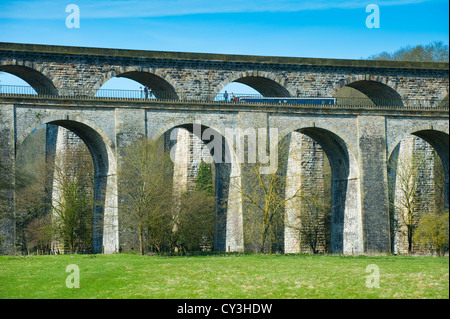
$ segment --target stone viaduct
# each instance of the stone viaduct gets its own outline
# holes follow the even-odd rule
[[[331,250],[338,254],[391,252],[389,215],[388,173],[387,164],[394,150],[404,137],[414,135],[426,140],[437,152],[444,166],[446,197],[445,202],[448,207],[449,158],[449,141],[448,106],[441,105],[448,92],[448,63],[423,63],[226,55],[127,50],[0,43],[0,71],[11,73],[28,82],[38,95],[0,94],[0,161],[2,165],[0,189],[1,209],[0,232],[3,237],[0,254],[14,254],[14,196],[16,152],[28,135],[42,125],[51,124],[63,127],[73,132],[83,140],[92,154],[95,171],[95,198],[104,204],[95,208],[94,219],[102,223],[103,229],[94,234],[94,252],[111,253],[126,245],[126,236],[121,232],[120,191],[118,185],[121,157],[126,146],[140,137],[157,138],[178,127],[187,129],[207,142],[210,137],[200,136],[209,128],[224,138],[222,144],[229,146],[229,162],[216,158],[216,196],[227,201],[227,209],[216,209],[216,214],[224,214],[226,221],[216,226],[215,248],[219,250],[244,251],[244,239],[242,198],[236,195],[239,184],[246,181],[227,133],[228,129],[278,129],[277,142],[296,133],[305,134],[319,143],[330,161],[332,195]],[[357,105],[350,103],[324,106],[304,105],[271,105],[251,103],[228,103],[213,100],[218,92],[232,81],[250,85],[264,96],[279,97],[305,96],[312,97],[339,97],[345,87],[357,91],[371,101],[371,105]],[[113,77],[126,77],[152,87],[156,100],[99,98],[94,96],[103,84]],[[285,231],[285,252],[297,252],[294,234]],[[291,139],[290,148],[300,147]],[[200,133],[194,130],[199,123]]]

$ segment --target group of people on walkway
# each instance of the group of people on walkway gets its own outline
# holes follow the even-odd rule
[[[225,90],[223,94],[224,100],[226,102],[230,101],[231,102],[238,102],[238,98],[234,96],[233,92],[230,93],[230,100],[228,100],[228,92]]]
[[[147,99],[152,98],[152,89],[147,86],[146,85],[143,89],[142,87],[139,88],[140,96],[141,100],[143,98]]]

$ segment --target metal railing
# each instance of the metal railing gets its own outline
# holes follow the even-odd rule
[[[39,97],[89,99],[116,100],[127,100],[147,102],[168,101],[196,102],[215,103],[229,103],[267,105],[283,105],[291,107],[316,107],[343,108],[389,108],[412,109],[441,109],[448,110],[448,100],[441,101],[432,99],[377,99],[344,97],[340,98],[321,97],[315,96],[308,97],[304,96],[294,97],[276,97],[266,98],[259,94],[221,93],[216,94],[200,92],[187,92],[179,93],[163,91],[152,91],[146,94],[144,91],[138,90],[106,89],[95,90],[82,88],[59,88],[56,95],[54,89],[39,87],[35,89],[30,86],[4,85],[0,85],[0,96],[23,97],[34,96]]]

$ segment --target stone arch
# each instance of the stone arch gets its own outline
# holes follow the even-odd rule
[[[18,138],[16,144],[16,148],[20,146],[28,135],[35,129],[40,126],[49,124],[67,129],[77,135],[86,145],[92,157],[94,166],[94,200],[95,204],[94,209],[93,234],[93,253],[109,253],[118,252],[119,248],[118,225],[118,212],[116,163],[113,143],[102,130],[79,119],[74,119],[70,120],[58,117],[50,117],[37,121],[33,127],[28,127]]]
[[[236,72],[231,75],[225,79],[215,88],[214,93],[216,94],[220,92],[226,85],[232,82],[236,82],[244,84],[249,86],[259,92],[264,96],[277,97],[287,97],[291,96],[289,90],[285,88],[284,83],[285,79],[278,76],[270,72],[256,71],[250,72]]]
[[[6,65],[0,65],[0,70],[17,76],[26,82],[40,95],[58,95],[58,90],[50,79],[50,78],[46,76],[42,70],[33,68],[28,66],[20,65],[15,65],[10,64]]]
[[[402,96],[397,90],[396,86],[385,78],[367,78],[363,76],[355,76],[348,79],[339,81],[335,86],[332,92],[332,96],[340,98],[344,100],[348,98],[349,103],[351,103],[352,99],[359,100],[366,98],[370,100],[372,105],[403,106]],[[357,103],[361,103],[363,101],[354,101]]]
[[[415,133],[419,132],[435,132],[435,134],[425,134],[430,135],[425,138],[418,136],[425,140],[434,147],[432,140],[432,135],[434,135],[436,141],[444,142],[442,138],[449,135],[449,130],[448,126],[437,124],[429,125],[431,124],[423,124],[421,125],[415,125],[408,128],[403,127],[402,130],[398,130],[399,134],[390,142],[388,143],[387,152],[387,158],[390,158],[394,150],[401,141],[406,137],[412,135],[418,135]],[[448,150],[448,142],[447,144],[447,152]],[[441,136],[440,138],[436,136]]]
[[[114,155],[115,149],[115,145],[111,138],[106,134],[104,130],[95,123],[87,118],[81,115],[73,116],[68,120],[69,117],[65,116],[52,116],[54,115],[45,116],[39,113],[32,117],[35,119],[25,128],[17,135],[16,143],[16,148],[20,147],[26,137],[32,132],[40,126],[54,122],[66,121],[71,121],[85,126],[90,128],[96,134],[101,137],[106,147],[112,151]]]
[[[435,130],[430,129],[413,132],[415,133],[412,134],[421,138],[431,145],[432,148],[434,149],[441,160],[444,170],[445,177],[444,184],[445,182],[444,191],[445,199],[444,204],[447,209],[449,206],[449,135],[450,134]]]
[[[298,168],[289,165],[296,165],[295,160],[291,162],[291,155],[301,154],[301,148],[293,138],[299,133],[306,135],[315,141],[320,145],[327,157],[331,168],[331,241],[330,249],[332,253],[338,253],[351,254],[363,252],[363,235],[359,172],[357,160],[353,153],[348,146],[347,142],[337,134],[325,128],[305,126],[290,132],[283,137],[281,141],[289,139],[289,156],[286,169],[286,173],[290,170],[295,172]],[[286,179],[287,182],[294,183],[299,182],[294,180]],[[286,185],[287,189],[292,186]]]
[[[151,88],[154,95],[158,98],[162,98],[177,99],[178,97],[175,89],[176,85],[169,75],[166,74],[157,69],[149,69],[134,67],[121,67],[111,71],[104,75],[102,79],[95,87],[96,90],[100,89],[102,85],[114,77],[123,78],[127,78],[133,80]]]
[[[388,158],[389,195],[391,226],[391,249],[393,253],[399,253],[406,252],[406,238],[401,239],[401,227],[405,227],[396,212],[397,210],[402,211],[406,208],[401,202],[405,200],[410,203],[411,198],[404,195],[404,192],[414,190],[404,187],[405,180],[410,184],[410,175],[416,174],[416,172],[410,172],[408,164],[414,154],[422,154],[420,158],[424,172],[420,172],[418,179],[414,183],[418,183],[418,189],[414,191],[413,197],[419,196],[419,206],[415,208],[422,212],[435,209],[449,209],[449,136],[448,129],[434,127],[430,125],[420,125],[411,128],[395,139],[391,144],[388,150]],[[443,197],[436,203],[435,191],[440,188],[440,178],[436,179],[436,169],[442,164],[444,178],[443,183]],[[435,161],[435,157],[431,151],[435,151],[441,163]],[[412,216],[416,222],[420,219],[420,215]],[[400,164],[404,160],[408,163],[404,166]]]
[[[220,251],[244,251],[242,216],[242,205],[239,192],[240,182],[240,168],[238,164],[236,155],[233,148],[228,146],[230,143],[224,133],[213,127],[192,121],[179,120],[165,127],[157,132],[153,137],[154,139],[163,138],[165,146],[170,145],[169,140],[175,140],[179,136],[176,137],[171,134],[175,129],[184,129],[201,140],[207,147],[215,166],[215,194],[216,202],[215,209],[216,219],[214,242],[214,249]],[[175,145],[171,145],[172,161],[177,157],[173,154],[176,152],[176,141]]]
[[[389,145],[387,157],[389,161],[393,156],[396,149],[402,140],[407,137],[413,135],[418,137],[422,139],[428,143],[434,149],[441,160],[444,169],[445,177],[445,190],[444,194],[446,195],[445,204],[448,208],[449,204],[449,137],[449,133],[448,128],[437,126],[423,125],[415,126],[406,131],[404,131],[402,135],[399,136]]]

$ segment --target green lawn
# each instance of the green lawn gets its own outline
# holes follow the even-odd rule
[[[0,298],[181,298],[254,298],[259,299],[302,298],[449,298],[449,258],[397,256],[358,257],[291,255],[239,255],[182,257],[141,256],[126,254],[112,255],[73,255],[16,257],[0,256]],[[66,279],[71,273],[66,272],[66,267],[72,263],[79,267],[80,287],[70,289],[66,287]],[[366,272],[366,266],[376,264],[379,270],[379,288],[367,288],[366,283],[367,276],[375,273]]]

